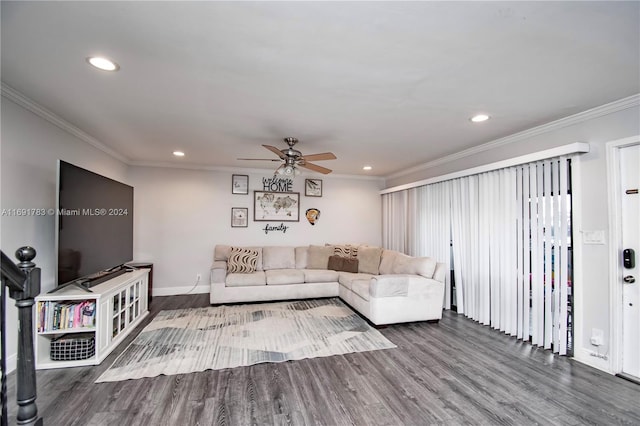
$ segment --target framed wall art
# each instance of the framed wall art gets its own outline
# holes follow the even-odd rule
[[[254,191],[254,221],[299,221],[299,212],[300,208],[299,203],[300,194],[297,192],[276,192]]]
[[[240,175],[232,174],[232,194],[248,194],[248,189],[249,175]]]
[[[305,196],[314,197],[322,197],[322,179],[305,179]]]
[[[231,227],[248,227],[248,208],[232,207],[231,212]]]

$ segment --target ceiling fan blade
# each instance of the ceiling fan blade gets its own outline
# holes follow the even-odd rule
[[[274,172],[274,178],[278,173],[278,171],[284,167],[286,166],[283,164],[281,164]]]
[[[286,156],[277,148],[273,146],[267,145],[261,145],[264,147],[269,150],[275,154],[280,158],[284,160],[286,159]]]
[[[248,160],[253,161],[251,160],[258,161],[275,161],[277,162],[282,160],[278,159],[269,159],[251,158],[237,158],[237,160]]]
[[[328,174],[332,172],[332,170],[312,163],[306,162],[298,164],[301,167],[303,167],[311,170],[317,172],[324,174]]]
[[[330,152],[325,152],[327,153],[322,153],[306,155],[302,156],[302,159],[309,161],[331,160],[337,158],[334,154]]]

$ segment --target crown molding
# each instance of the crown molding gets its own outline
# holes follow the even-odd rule
[[[130,160],[80,129],[54,113],[40,105],[20,92],[7,85],[3,81],[1,84],[1,96],[19,105],[50,123],[107,154],[126,164],[130,164]]]
[[[401,171],[384,177],[379,177],[352,175],[331,175],[335,177],[369,180],[385,180],[392,179],[427,169],[496,148],[558,129],[617,112],[640,105],[640,93],[573,115],[492,141],[416,166]],[[141,162],[133,161],[107,146],[98,140],[34,101],[5,83],[1,82],[1,96],[19,105],[54,125],[116,159],[130,166],[168,168],[176,168],[196,170],[223,171],[246,171],[258,173],[262,173],[265,169],[241,169],[230,167],[216,167],[188,164],[179,165],[165,162]]]
[[[446,156],[441,158],[388,175],[385,179],[393,179],[430,168],[497,148],[545,133],[614,113],[634,107],[640,106],[640,94],[637,94],[600,106],[545,124],[498,139]]]

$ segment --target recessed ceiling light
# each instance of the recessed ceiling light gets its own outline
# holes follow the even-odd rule
[[[372,170],[372,166],[366,165],[361,168],[366,171]]]
[[[184,157],[185,155],[185,153],[181,151],[175,151],[174,150],[173,155],[179,157]]]
[[[477,123],[487,121],[490,117],[489,115],[483,114],[480,114],[473,116],[470,120],[473,122]]]
[[[101,70],[108,71],[118,71],[120,67],[118,64],[106,58],[102,57],[96,57],[89,57],[85,60],[91,65]]]

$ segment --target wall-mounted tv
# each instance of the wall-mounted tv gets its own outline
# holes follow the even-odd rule
[[[63,161],[59,159],[57,186],[56,243],[58,252],[56,282],[58,287],[73,283],[87,288],[104,281],[124,272],[122,265],[133,260],[133,187]]]

